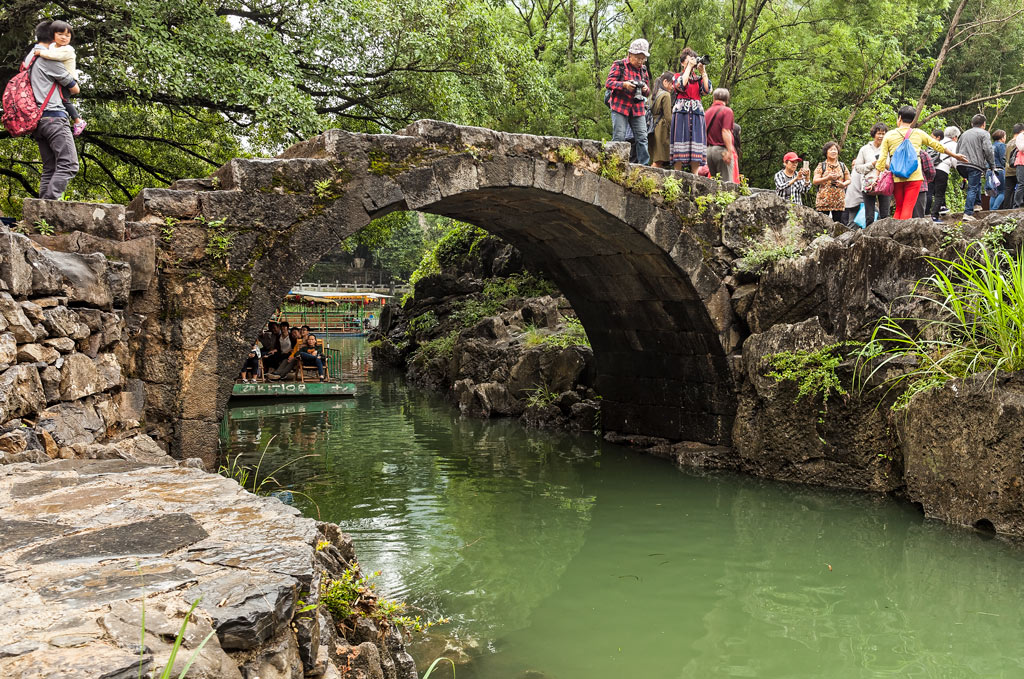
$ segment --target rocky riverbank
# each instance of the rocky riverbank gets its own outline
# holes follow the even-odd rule
[[[321,598],[322,588],[356,564],[351,541],[337,526],[308,519],[279,500],[250,494],[232,480],[191,467],[154,453],[143,461],[69,459],[38,465],[24,463],[0,466],[0,676],[12,679],[43,677],[81,678],[158,676],[168,661],[176,635],[188,616],[184,642],[174,664],[175,677],[198,650],[188,676],[194,679],[357,678],[413,679],[418,675],[398,629],[370,618],[354,616],[341,628]]]
[[[593,349],[567,301],[553,287],[525,269],[518,251],[498,239],[473,229],[467,234],[453,236],[441,259],[440,271],[417,280],[412,298],[401,306],[387,306],[377,333],[371,337],[374,361],[401,369],[413,384],[449,395],[463,413],[476,417],[516,417],[529,426],[589,431],[599,428],[599,397],[594,388]]]

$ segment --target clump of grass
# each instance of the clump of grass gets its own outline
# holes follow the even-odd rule
[[[446,618],[424,619],[419,615],[408,615],[408,605],[402,602],[380,598],[372,581],[380,575],[379,571],[363,576],[357,563],[353,564],[341,573],[339,578],[325,580],[321,585],[320,602],[332,615],[339,626],[345,626],[349,620],[357,616],[372,618],[386,627],[395,626],[410,631],[422,632],[435,625],[447,622]]]
[[[673,203],[677,201],[681,194],[682,181],[670,176],[664,178],[661,188],[662,195],[666,203]]]
[[[855,346],[860,346],[860,343],[847,341],[832,344],[812,350],[803,350],[779,352],[767,357],[771,370],[765,375],[779,382],[786,381],[796,382],[798,389],[794,402],[806,397],[821,399],[823,408],[827,408],[828,401],[833,394],[848,395],[848,391],[836,373],[836,369],[844,359],[843,350]]]
[[[575,317],[564,317],[565,328],[557,333],[548,336],[542,339],[543,344],[563,348],[574,346],[591,346],[590,341],[583,326],[581,321]]]
[[[306,493],[285,487],[273,476],[282,470],[303,459],[318,456],[314,454],[303,455],[290,459],[276,468],[272,471],[261,476],[261,471],[264,459],[271,444],[275,437],[271,437],[264,446],[255,466],[241,464],[239,455],[227,459],[225,464],[219,467],[218,474],[234,480],[244,489],[256,495],[269,496],[277,492],[286,490],[294,495],[298,495],[307,499],[316,509],[319,519],[320,513],[318,505]]]
[[[616,183],[623,184],[625,177],[625,164],[621,157],[609,151],[604,151],[598,154],[599,173],[601,177],[608,179]]]
[[[803,236],[802,226],[795,220],[795,216],[792,212],[787,222],[779,231],[772,228],[766,228],[758,238],[747,238],[748,246],[737,266],[738,270],[753,273],[761,273],[780,261],[797,257],[806,249],[807,244]]]
[[[652,177],[644,172],[641,168],[637,167],[632,170],[628,176],[625,183],[627,188],[646,197],[650,197],[658,188],[656,180]]]
[[[558,394],[551,391],[548,386],[543,384],[537,386],[527,394],[526,401],[527,407],[532,408],[540,408],[545,407],[553,403],[557,399]]]
[[[582,157],[580,149],[574,146],[562,145],[556,150],[556,155],[561,162],[570,165],[574,165],[580,161]]]
[[[917,394],[942,386],[951,380],[984,374],[989,380],[999,373],[1024,370],[1024,257],[1019,251],[1015,257],[1003,249],[993,250],[981,244],[975,244],[955,259],[927,258],[935,273],[917,283],[908,297],[937,312],[936,317],[884,317],[877,324],[868,343],[861,352],[858,364],[858,382],[864,384],[887,369],[893,361],[911,359],[912,368],[899,371],[883,380],[884,387],[904,389],[892,406],[893,411],[905,408]]]

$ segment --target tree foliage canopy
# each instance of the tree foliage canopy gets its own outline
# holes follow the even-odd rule
[[[418,118],[429,117],[504,130],[592,138],[610,138],[610,124],[600,91],[610,62],[623,56],[631,39],[645,36],[652,44],[651,73],[674,69],[678,52],[687,45],[711,56],[710,74],[715,85],[730,87],[743,136],[743,169],[755,185],[765,185],[787,149],[818,158],[823,141],[839,138],[851,157],[876,121],[892,122],[895,107],[920,103],[928,127],[965,120],[982,110],[994,127],[1007,127],[1024,118],[1024,9],[1014,0],[506,0],[8,0],[0,10],[0,78],[9,79],[30,47],[34,24],[44,17],[68,19],[74,27],[83,87],[80,105],[90,124],[79,143],[83,169],[68,189],[71,199],[126,201],[142,187],[163,185],[183,176],[203,176],[234,155],[268,155],[331,126],[370,132],[393,131]],[[23,196],[34,194],[40,167],[34,141],[0,137],[0,210],[17,214]]]

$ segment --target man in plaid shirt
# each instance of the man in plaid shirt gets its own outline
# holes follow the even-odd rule
[[[606,83],[608,94],[607,102],[611,110],[613,133],[612,141],[625,141],[627,128],[631,128],[635,139],[638,163],[647,166],[650,162],[646,121],[646,101],[636,98],[639,83],[639,93],[647,97],[650,93],[650,80],[645,64],[649,54],[649,43],[643,39],[637,39],[631,43],[627,58],[615,61],[612,65]]]

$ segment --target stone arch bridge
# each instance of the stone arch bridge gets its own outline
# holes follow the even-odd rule
[[[127,208],[127,237],[153,237],[158,243],[156,274],[148,289],[136,295],[131,308],[138,322],[133,372],[147,383],[147,422],[164,425],[177,455],[211,458],[232,384],[248,348],[290,287],[325,253],[376,218],[394,210],[422,210],[475,224],[515,245],[531,265],[557,284],[576,310],[592,342],[605,430],[716,444],[728,443],[735,413],[738,352],[747,330],[730,303],[729,267],[745,237],[758,222],[785,223],[788,207],[776,200],[740,199],[728,207],[713,198],[724,188],[709,179],[626,164],[628,145],[514,134],[421,120],[395,135],[364,135],[332,130],[290,148],[275,159],[233,159],[207,179],[180,180],[168,189],[144,189]],[[668,177],[679,183],[665,190]]]

